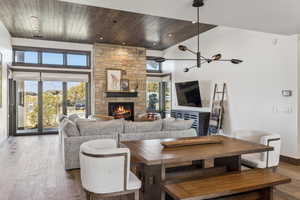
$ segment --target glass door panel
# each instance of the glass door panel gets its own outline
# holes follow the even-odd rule
[[[38,115],[39,111],[38,100],[38,81],[32,81],[28,80],[22,81],[24,80],[17,80],[16,83],[16,130],[17,134],[36,134],[39,132],[38,129],[38,122],[39,124]]]
[[[14,99],[11,110],[13,118],[11,124],[13,132],[12,134],[15,135],[50,134],[58,132],[58,116],[63,113],[68,115],[77,114],[81,117],[85,118],[87,109],[86,110],[87,98],[87,83],[83,82],[43,81],[20,80],[16,80],[13,82],[14,94],[12,98]]]
[[[146,95],[147,101],[147,110],[150,112],[159,112],[160,110],[160,101],[159,103],[160,97],[160,82],[158,81],[148,80],[147,83],[147,91]]]
[[[67,82],[67,114],[69,115],[74,114],[78,114],[79,116],[84,118],[86,114],[86,83],[84,82]]]
[[[58,131],[58,122],[57,120],[59,115],[62,114],[62,109],[63,109],[62,105],[63,101],[63,87],[62,82],[56,81],[43,81],[43,91],[42,95],[43,99],[43,114],[42,121],[43,133],[56,132]]]
[[[170,104],[172,104],[171,99],[172,101],[171,96],[171,83],[169,82],[164,82],[165,87],[164,88],[165,92],[164,90],[165,96],[165,106],[164,110],[168,118],[169,117],[170,117],[172,105]]]

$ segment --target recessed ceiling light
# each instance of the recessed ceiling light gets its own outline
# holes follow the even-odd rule
[[[170,33],[169,32],[168,37],[173,37],[173,35],[174,34]]]
[[[39,17],[35,16],[31,16],[30,18],[32,30],[33,37],[41,37],[41,30],[40,21]]]
[[[31,19],[31,25],[34,30],[36,30],[40,28],[40,21],[38,17],[36,16],[31,16],[30,21]]]

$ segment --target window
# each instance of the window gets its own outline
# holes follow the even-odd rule
[[[88,115],[90,105],[88,99],[90,99],[89,92],[88,82],[84,82],[81,80],[75,82],[71,80],[58,81],[51,79],[50,73],[46,73],[44,77],[42,72],[42,78],[40,81],[36,80],[22,80],[27,78],[18,76],[14,76],[13,87],[15,87],[13,97],[15,100],[14,108],[12,112],[14,121],[13,122],[16,129],[15,135],[44,134],[56,133],[59,125],[57,120],[60,114],[70,115],[75,113],[84,119]],[[73,74],[60,73],[63,75],[69,76]],[[23,72],[29,74],[31,72]],[[22,72],[16,73],[21,74]],[[34,79],[33,77],[29,79]]]
[[[67,54],[67,65],[70,66],[88,66],[88,57],[87,55],[79,54]]]
[[[14,47],[14,52],[13,65],[22,65],[26,66],[26,65],[42,67],[54,67],[75,68],[90,68],[90,52],[85,52],[70,50],[45,49],[40,48],[28,47]]]
[[[146,68],[147,72],[154,73],[152,72],[156,73],[160,73],[161,71],[161,64],[158,62],[157,62],[151,58],[147,60],[146,64]]]
[[[19,135],[28,132],[37,132],[38,130],[38,113],[39,109],[38,104],[39,103],[38,98],[38,81],[26,80],[20,80],[16,81],[16,101],[17,99],[16,106],[16,124]]]
[[[167,75],[163,76],[148,76],[147,79],[146,101],[147,111],[150,112],[160,113],[162,117],[164,117],[170,114],[171,110],[171,105],[172,101],[171,96],[171,77],[170,75]]]
[[[164,84],[165,102],[165,110],[169,112],[171,111],[171,102],[172,104],[171,99],[172,101],[171,96],[171,82],[164,82],[165,86]]]
[[[34,51],[15,51],[15,57],[14,59],[16,63],[22,63],[37,64],[38,62],[38,52]]]
[[[46,52],[42,52],[42,64],[55,65],[63,65],[64,63],[64,58],[63,53],[58,53]]]
[[[161,110],[160,107],[160,82],[158,81],[148,80],[147,83],[147,96],[146,94],[147,102],[147,110],[150,112],[159,112]]]
[[[73,114],[77,114],[82,117],[85,117],[86,111],[86,83],[84,82],[67,82],[67,114],[69,115]]]

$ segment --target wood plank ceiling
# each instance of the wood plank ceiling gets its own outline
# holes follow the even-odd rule
[[[0,19],[7,28],[13,37],[32,38],[48,40],[87,43],[93,43],[97,42],[115,44],[120,44],[133,46],[144,47],[149,49],[162,50],[192,37],[196,35],[196,25],[191,22],[160,17],[146,15],[116,10],[88,6],[58,1],[59,0],[0,0]],[[204,32],[216,27],[208,24],[201,24],[201,32]]]

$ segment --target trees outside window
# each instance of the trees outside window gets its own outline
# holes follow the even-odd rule
[[[68,115],[76,113],[83,117],[85,116],[86,106],[86,83],[82,82],[70,82],[64,83],[67,85],[67,89],[63,91],[63,82],[51,81],[43,81],[41,85],[42,85],[42,92],[41,94],[38,92],[40,87],[38,86],[37,81],[22,81],[17,84],[18,95],[17,100],[17,126],[18,130],[23,133],[21,130],[33,130],[37,131],[41,120],[43,131],[51,129],[56,129],[58,126],[58,116],[63,113],[64,106],[66,106],[65,110],[66,110]],[[42,119],[39,119],[39,111],[40,107],[42,110]],[[40,94],[42,98],[42,102],[39,102],[39,98]],[[65,102],[64,101],[64,96],[66,97]]]
[[[171,83],[167,81],[157,80],[153,80],[149,79],[151,80],[147,80],[147,87],[146,98],[147,108],[148,112],[158,112],[163,114],[163,116],[168,112],[171,110]]]

